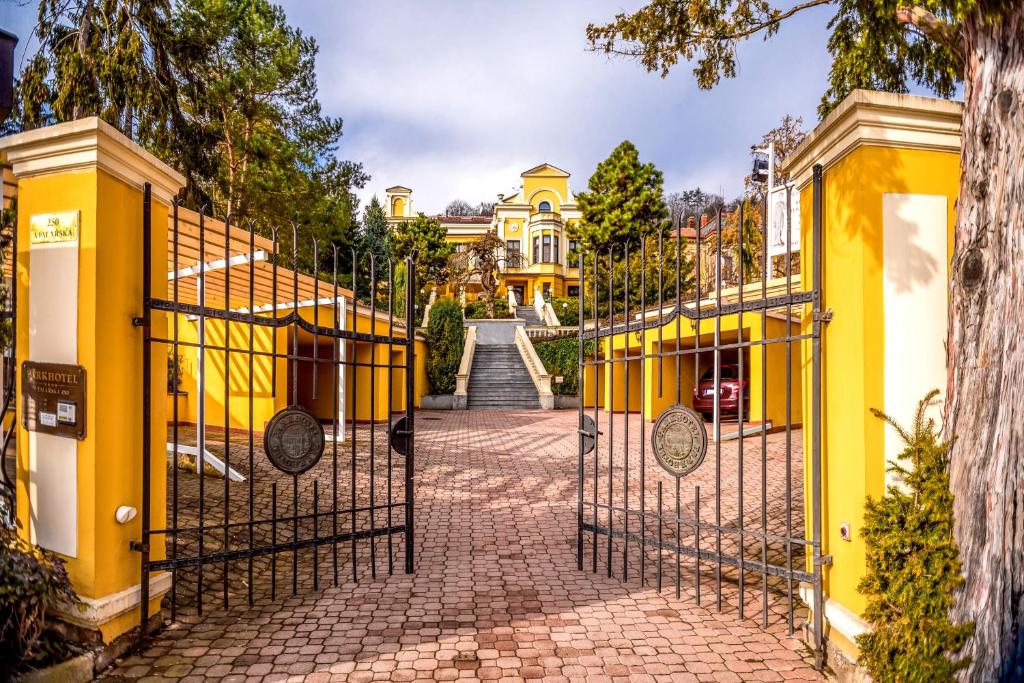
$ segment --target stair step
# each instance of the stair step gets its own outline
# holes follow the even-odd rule
[[[499,409],[521,409],[534,410],[540,408],[539,397],[536,387],[517,346],[513,344],[478,345],[475,352],[468,385],[467,408],[484,410]],[[536,320],[536,316],[526,315],[531,319]],[[523,309],[533,313],[532,309]]]

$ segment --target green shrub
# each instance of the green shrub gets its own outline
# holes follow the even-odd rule
[[[438,299],[431,308],[426,335],[428,349],[427,362],[427,371],[431,394],[449,394],[455,390],[455,379],[463,352],[464,340],[463,314],[460,305],[451,299]]]
[[[553,309],[562,326],[574,326],[578,325],[579,315],[579,301],[577,297],[561,297],[552,299],[551,304]]]
[[[393,273],[395,290],[392,300],[392,310],[396,318],[404,322],[405,315],[406,289],[406,269],[404,261],[399,261],[395,264]],[[427,288],[420,288],[415,293],[415,323],[417,327],[421,325],[427,302],[430,294],[422,290]],[[387,305],[386,296],[378,307],[386,311]]]
[[[22,664],[46,658],[46,652],[49,647],[61,652],[67,649],[59,641],[50,645],[43,637],[46,624],[46,613],[62,601],[74,605],[79,602],[62,561],[54,554],[30,545],[18,537],[15,529],[0,527],[0,653],[0,680],[10,680]]]
[[[552,377],[552,390],[554,394],[563,395],[577,395],[579,390],[578,337],[569,337],[557,340],[535,343],[535,349],[546,370]],[[593,348],[593,341],[586,341],[585,353],[591,353]],[[563,382],[559,384],[555,382],[555,376],[563,376]]]
[[[468,302],[465,309],[465,315],[466,319],[488,319],[486,307],[486,303],[479,299],[478,301]],[[503,299],[494,299],[495,319],[504,319],[511,318],[507,300]]]
[[[949,618],[955,592],[963,586],[959,553],[953,534],[953,496],[949,487],[948,460],[949,444],[940,439],[934,420],[924,417],[938,392],[932,391],[920,402],[910,432],[876,409],[871,411],[894,427],[907,446],[898,458],[908,465],[894,464],[888,468],[902,478],[902,485],[890,485],[881,500],[867,499],[863,532],[866,545],[867,572],[858,588],[869,600],[863,617],[873,624],[873,631],[856,638],[861,651],[859,661],[877,681],[954,681],[957,672],[967,666],[970,659],[956,656],[973,632],[973,623],[954,625]]]

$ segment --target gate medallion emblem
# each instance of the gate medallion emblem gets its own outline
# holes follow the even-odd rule
[[[651,444],[657,460],[664,469],[677,478],[684,476],[696,470],[702,463],[707,452],[708,438],[703,419],[693,409],[677,404],[666,409],[659,417],[654,426],[651,436]]]
[[[286,473],[296,475],[307,471],[319,461],[325,449],[325,435],[323,427],[312,413],[300,406],[289,406],[276,414],[267,425],[264,436],[264,448],[268,458],[275,467]]]

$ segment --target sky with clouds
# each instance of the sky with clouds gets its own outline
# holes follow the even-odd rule
[[[462,198],[474,203],[516,189],[521,171],[546,161],[569,171],[573,188],[583,188],[595,165],[625,138],[635,142],[643,160],[653,162],[664,172],[666,192],[698,186],[732,196],[740,192],[752,145],[788,112],[803,117],[808,130],[816,123],[816,107],[826,84],[829,56],[825,47],[830,8],[811,9],[788,21],[769,43],[754,39],[741,45],[737,77],[710,91],[699,91],[687,64],[679,65],[666,80],[636,64],[587,51],[584,31],[588,22],[602,22],[643,3],[636,0],[519,0],[515,2],[418,0],[282,0],[290,21],[318,41],[320,99],[327,114],[344,118],[344,133],[339,156],[362,162],[372,179],[361,195],[364,200],[394,184],[411,186],[416,210],[439,213],[451,199]],[[0,25],[25,37],[31,31],[35,2],[0,0]]]

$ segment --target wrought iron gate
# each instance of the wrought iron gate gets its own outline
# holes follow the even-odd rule
[[[822,662],[822,568],[820,507],[821,341],[822,307],[821,276],[821,168],[815,166],[813,178],[812,263],[804,263],[802,282],[794,277],[793,244],[786,230],[783,275],[774,281],[744,282],[744,229],[739,228],[723,248],[724,216],[696,228],[694,248],[688,253],[682,231],[645,238],[642,244],[621,244],[580,259],[579,370],[584,385],[579,413],[577,566],[661,590],[666,581],[679,599],[685,593],[700,605],[710,601],[717,610],[735,609],[741,618],[757,612],[764,628],[774,619],[785,619],[792,635],[800,609],[799,587],[814,610],[809,628],[820,669]],[[761,223],[760,274],[770,273],[766,212]],[[810,396],[797,398],[805,364]],[[743,204],[731,218],[735,226],[744,226]],[[731,278],[725,271],[730,261],[739,264]],[[691,251],[695,268],[683,267]],[[787,189],[786,209],[795,196]]]
[[[147,633],[150,577],[156,571],[167,571],[171,581],[165,602],[173,620],[183,611],[201,614],[210,603],[226,609],[233,601],[275,598],[279,590],[299,591],[396,570],[413,571],[414,368],[416,309],[413,259],[404,260],[404,291],[396,291],[396,266],[351,251],[350,291],[341,287],[337,247],[324,256],[315,238],[301,251],[299,228],[266,239],[246,229],[174,206],[167,228],[167,260],[155,259],[154,240],[164,239],[164,226],[152,226],[148,185],[144,210],[144,315],[135,322],[143,328],[143,498],[141,514],[142,634]],[[152,396],[161,394],[163,355],[167,356],[168,409],[155,411]],[[163,473],[165,454],[153,452],[166,428],[166,488]],[[167,288],[153,288],[167,268]]]
[[[14,436],[17,430],[16,411],[16,342],[17,266],[17,232],[16,205],[13,199],[8,207],[2,207],[2,219],[0,223],[0,263],[3,275],[0,285],[0,365],[0,381],[2,385],[0,392],[0,525],[13,526],[16,522],[16,489],[15,476],[11,474],[14,466]]]

